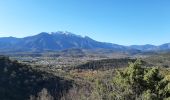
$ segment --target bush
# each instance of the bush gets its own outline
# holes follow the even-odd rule
[[[137,99],[142,100],[162,100],[167,98],[170,97],[170,85],[169,81],[164,78],[159,72],[159,68],[157,67],[148,68],[142,67],[141,62],[142,61],[138,60],[133,63],[130,63],[128,68],[127,68],[123,71],[117,71],[117,74],[113,80],[113,84],[115,89],[113,89],[114,97],[114,99],[118,99],[135,100]]]

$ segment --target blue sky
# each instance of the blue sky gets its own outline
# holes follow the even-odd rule
[[[124,45],[141,44],[153,44],[158,45],[164,43],[170,42],[170,0],[0,0],[0,37],[5,37],[9,36],[22,37],[33,35],[42,32],[68,31],[80,35],[85,36],[85,35],[99,41],[115,43]]]

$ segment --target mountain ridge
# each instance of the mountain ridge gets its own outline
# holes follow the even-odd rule
[[[1,37],[0,40],[0,51],[7,51],[11,52],[16,51],[20,52],[21,51],[49,51],[47,50],[55,51],[68,49],[72,48],[89,49],[110,49],[114,51],[119,51],[123,52],[130,51],[144,51],[142,52],[151,51],[162,51],[170,50],[170,43],[168,43],[157,46],[149,44],[143,45],[134,45],[126,46],[112,43],[102,42],[97,41],[87,36],[82,37],[82,36],[74,34],[70,32],[66,32],[58,31],[59,32],[53,32],[49,33],[45,32],[42,32],[36,35],[24,37],[25,38],[7,37]]]

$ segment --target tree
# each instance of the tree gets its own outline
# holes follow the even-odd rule
[[[147,100],[162,100],[168,97],[170,97],[170,85],[169,81],[164,78],[159,72],[159,68],[158,67],[154,67],[148,68],[142,67],[142,64],[140,60],[138,60],[133,63],[130,63],[128,67],[123,71],[117,71],[117,73],[115,77],[113,79],[113,89],[114,99],[119,99],[134,100],[138,99]]]

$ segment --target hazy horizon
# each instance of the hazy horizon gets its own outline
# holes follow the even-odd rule
[[[119,0],[121,1],[115,0],[108,0],[104,1],[96,0],[61,0],[52,0],[48,1],[44,0],[31,0],[27,1],[15,0],[2,0],[0,3],[0,10],[1,14],[0,19],[0,37],[7,37],[11,36],[20,38],[23,37],[35,35],[41,32],[47,32],[66,31],[71,32],[78,35],[84,36],[88,36],[93,39],[98,41],[105,42],[113,43],[123,45],[146,45],[144,44],[160,45],[166,43],[170,43],[169,36],[170,38],[170,28],[168,27],[170,24],[170,1],[166,0],[162,1],[158,0]]]

